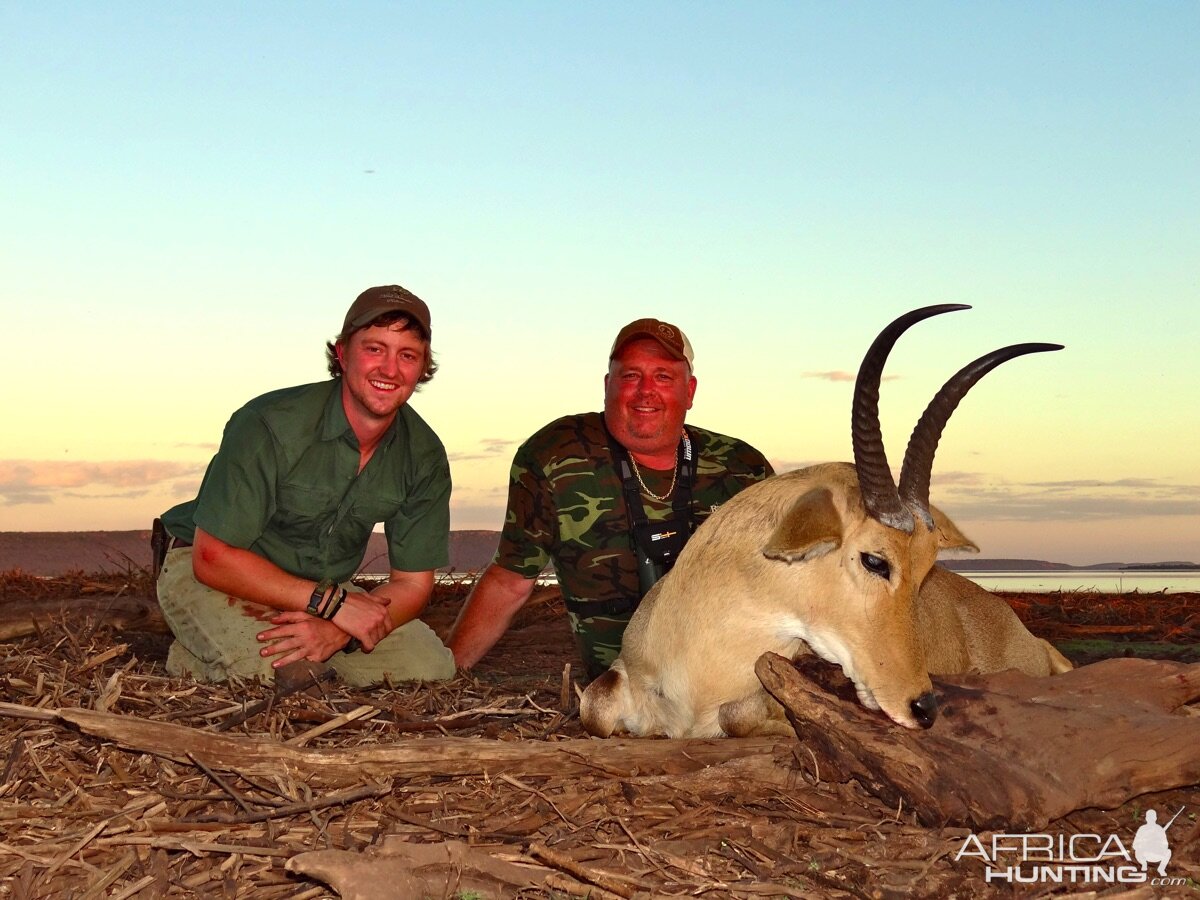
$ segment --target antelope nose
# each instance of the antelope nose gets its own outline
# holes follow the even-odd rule
[[[932,691],[928,691],[910,703],[910,708],[915,719],[921,727],[927,729],[932,726],[937,716],[937,699]]]

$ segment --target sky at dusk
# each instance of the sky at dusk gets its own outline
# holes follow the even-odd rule
[[[974,307],[921,323],[899,340],[880,393],[884,437],[895,468],[919,413],[942,382],[968,361],[1005,344],[1049,340],[1067,349],[1013,360],[983,379],[949,422],[934,465],[931,496],[989,556],[1083,563],[1200,559],[1200,60],[1200,3],[1147,3],[304,3],[202,4],[45,2],[1,5],[0,320],[9,350],[0,397],[0,532],[146,528],[163,509],[193,495],[232,410],[264,391],[325,378],[323,350],[355,296],[369,285],[401,283],[429,302],[439,373],[411,402],[445,441],[454,477],[452,527],[499,529],[514,448],[556,416],[601,408],[608,349],[622,324],[649,315],[681,325],[695,346],[699,389],[689,422],[751,441],[781,470],[849,456],[852,376],[875,333],[902,311],[938,302]]]

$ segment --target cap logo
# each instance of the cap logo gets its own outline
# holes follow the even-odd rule
[[[661,323],[658,326],[658,330],[659,334],[668,339],[674,340],[676,335],[675,330],[668,325]]]

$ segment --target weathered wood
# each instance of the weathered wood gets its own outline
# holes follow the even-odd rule
[[[923,824],[1038,830],[1052,820],[1084,807],[1113,808],[1141,793],[1200,784],[1200,718],[1172,713],[1200,696],[1200,665],[1138,659],[1111,659],[1048,678],[1033,678],[1014,672],[934,680],[941,701],[939,719],[929,731],[907,731],[854,701],[832,695],[782,657],[768,653],[758,660],[757,672],[765,687],[783,704],[802,741],[815,753],[822,778],[854,779],[886,803],[914,811]]]
[[[276,740],[220,734],[165,722],[78,709],[55,710],[55,717],[85,733],[112,742],[130,750],[150,753],[188,764],[193,756],[213,769],[258,776],[277,775],[284,772],[294,777],[319,777],[324,784],[359,783],[365,777],[406,778],[432,774],[450,776],[497,775],[537,775],[606,774],[624,778],[655,775],[681,775],[740,758],[761,755],[789,759],[795,741],[776,737],[735,740],[576,739],[553,742],[511,742],[471,738],[433,738],[386,745],[331,749],[289,746]],[[0,709],[4,715],[21,715],[19,708]]]
[[[102,622],[113,629],[165,633],[169,631],[158,605],[152,598],[127,596],[123,597],[83,597],[68,599],[43,599],[10,601],[0,606],[0,641],[16,639],[37,634],[51,622],[66,617],[88,617]]]
[[[551,870],[536,865],[521,865],[493,857],[485,850],[460,841],[449,841],[439,844],[417,844],[391,835],[361,853],[338,850],[324,850],[297,854],[287,861],[287,871],[306,875],[330,884],[344,900],[388,900],[399,897],[448,896],[452,885],[456,896],[484,896],[508,899],[518,897],[522,892],[546,886]]]

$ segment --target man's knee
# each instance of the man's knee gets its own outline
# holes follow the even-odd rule
[[[444,681],[454,678],[456,671],[453,655],[424,621],[414,620],[395,630],[377,645],[372,653],[336,653],[328,662],[349,686],[366,687],[382,683],[386,680],[394,682],[413,681]]]
[[[273,680],[274,673],[269,660],[261,656],[262,645],[257,641],[257,635],[273,611],[260,605],[234,599],[195,580],[191,564],[192,548],[175,548],[168,552],[158,582],[160,609],[175,638],[168,656],[168,673],[180,676],[187,675],[204,682],[223,682],[231,678]]]
[[[174,677],[189,678],[206,683],[221,683],[234,679],[245,681],[257,680],[268,683],[274,680],[275,671],[268,660],[259,655],[256,648],[252,648],[249,653],[229,652],[229,648],[208,647],[216,653],[205,653],[204,647],[190,647],[177,638],[169,647],[166,665],[167,673]]]

